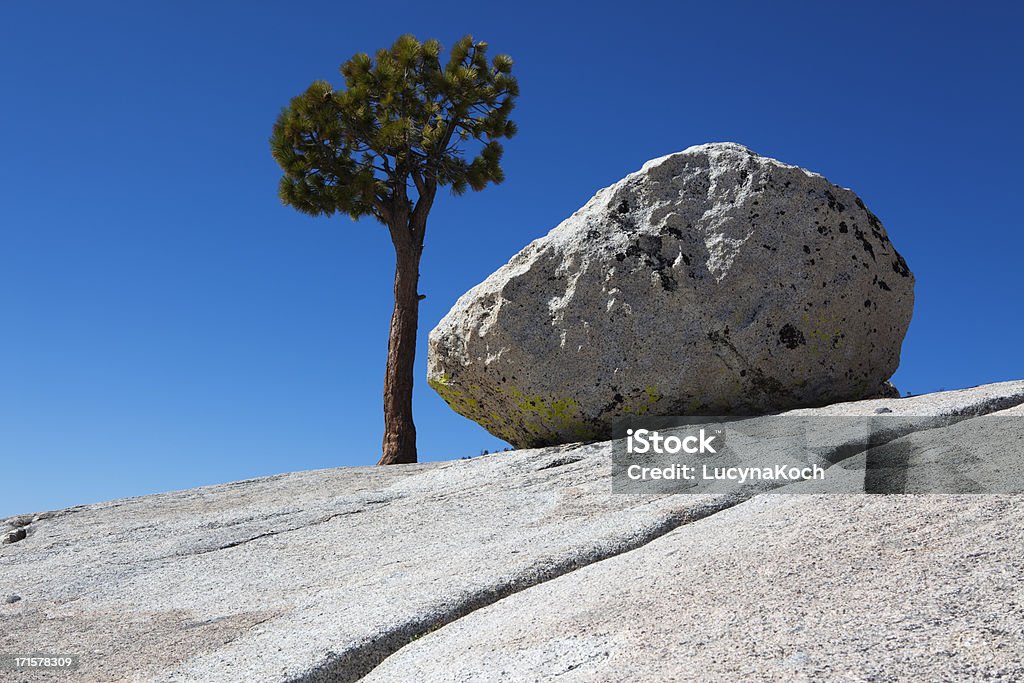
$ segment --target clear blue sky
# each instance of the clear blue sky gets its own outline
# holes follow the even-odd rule
[[[352,54],[388,45],[404,31],[450,43],[467,32],[514,56],[522,93],[516,118],[521,133],[506,145],[506,184],[460,198],[441,196],[430,219],[424,259],[416,407],[422,459],[458,458],[505,445],[449,410],[424,382],[426,334],[458,296],[587,201],[596,192],[648,160],[702,142],[728,140],[817,171],[857,191],[882,220],[917,276],[917,303],[896,384],[915,393],[1023,377],[1020,271],[1024,60],[1018,36],[1024,17],[1017,3],[761,2],[507,3],[377,2],[5,2],[0,8],[0,314],[0,516],[302,469],[375,463],[380,450],[382,384],[393,259],[385,230],[374,222],[308,218],[280,205],[275,192],[279,174],[266,142],[279,108],[316,78],[340,82],[336,67]]]

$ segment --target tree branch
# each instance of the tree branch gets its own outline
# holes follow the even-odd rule
[[[381,221],[388,225],[391,223],[392,215],[385,202],[380,196],[375,195],[373,199],[373,207],[377,212]]]
[[[411,174],[419,196],[421,199],[426,191],[426,186],[424,178],[418,168],[413,168]]]

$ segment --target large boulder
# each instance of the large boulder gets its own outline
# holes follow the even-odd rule
[[[820,175],[755,154],[737,143],[706,144],[647,162],[641,170],[602,190],[583,207],[459,299],[429,336],[428,380],[452,408],[518,448],[608,437],[614,419],[632,415],[755,414],[877,396],[899,364],[900,348],[912,314],[914,278],[879,220],[851,190],[836,186]]]

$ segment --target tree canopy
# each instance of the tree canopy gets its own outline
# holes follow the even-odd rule
[[[273,156],[284,171],[279,188],[281,201],[309,215],[347,214],[354,219],[371,214],[385,224],[406,223],[411,230],[422,230],[438,186],[449,186],[456,195],[503,181],[501,140],[516,133],[516,124],[509,119],[518,90],[509,55],[497,55],[488,63],[487,44],[466,36],[453,45],[448,62],[442,67],[438,40],[419,41],[412,35],[403,35],[388,49],[378,50],[375,59],[364,53],[356,54],[339,68],[345,80],[345,89],[336,91],[328,81],[316,81],[283,110],[272,130],[271,145]],[[467,144],[475,146],[473,158],[467,159]]]

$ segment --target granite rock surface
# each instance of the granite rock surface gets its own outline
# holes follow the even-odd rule
[[[608,438],[615,419],[637,415],[710,415],[759,414],[892,394],[886,382],[897,367],[914,300],[914,277],[881,223],[856,194],[815,173],[762,156],[732,142],[696,146],[646,163],[641,170],[602,190],[572,216],[519,252],[505,265],[460,298],[429,335],[428,380],[452,408],[518,448]]]
[[[919,439],[909,470],[933,476],[935,463],[964,459],[950,435],[979,420],[1024,418],[1024,381],[909,398],[870,400],[795,411],[791,417],[871,417],[888,425],[866,451],[856,435],[838,431],[814,449],[841,487],[826,495],[784,495],[742,485],[703,495],[613,494],[610,487],[611,443],[605,442],[522,450],[463,460],[381,468],[359,467],[303,472],[2,519],[0,531],[22,530],[23,537],[0,546],[0,596],[18,596],[0,604],[0,653],[77,653],[82,665],[59,679],[70,682],[142,681],[224,683],[333,681],[626,680],[677,680],[671,672],[707,671],[703,680],[836,680],[909,679],[920,670],[940,680],[984,675],[990,680],[1020,680],[1023,511],[1021,496],[856,495],[856,460]],[[3,681],[55,681],[51,674],[2,672]],[[993,468],[1019,468],[1023,458],[1002,458]],[[994,450],[987,446],[971,452],[983,464]]]

